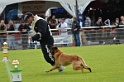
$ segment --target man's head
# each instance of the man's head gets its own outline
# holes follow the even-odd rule
[[[73,21],[76,21],[78,19],[75,17],[73,17]]]
[[[52,17],[52,19],[55,19],[56,18],[54,14]]]
[[[98,22],[102,22],[102,17],[98,17]]]
[[[123,22],[124,20],[124,16],[120,16],[120,18]]]
[[[65,19],[63,17],[61,20],[61,23],[64,23]]]
[[[34,19],[34,15],[30,12],[27,12],[27,13],[23,15],[23,20],[28,23],[31,24]]]
[[[4,25],[4,20],[1,20],[0,24],[1,22],[1,25]]]

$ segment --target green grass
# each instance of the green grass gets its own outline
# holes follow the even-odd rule
[[[105,45],[103,46],[92,46],[74,47],[66,47],[60,48],[64,51],[63,52],[71,54],[77,54],[82,56],[86,62],[92,69],[92,73],[91,74],[88,70],[84,70],[84,72],[82,75],[81,71],[75,71],[73,70],[71,65],[67,66],[63,72],[62,73],[58,73],[58,70],[53,71],[49,73],[45,73],[45,69],[46,70],[51,68],[51,65],[46,62],[43,57],[42,53],[40,49],[24,50],[10,50],[8,54],[9,54],[9,60],[10,58],[11,62],[9,62],[10,67],[13,68],[12,61],[12,60],[17,59],[20,61],[19,67],[23,69],[22,74],[22,82],[123,82],[124,80],[124,45]],[[0,82],[9,82],[8,74],[6,68],[6,67],[4,62],[0,62]],[[0,52],[0,60],[2,60],[3,59],[2,52],[1,50]]]

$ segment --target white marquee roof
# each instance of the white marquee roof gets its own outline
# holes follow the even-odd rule
[[[6,6],[7,5],[15,3],[23,2],[28,1],[48,1],[59,2],[59,3],[63,2],[73,5],[75,5],[75,2],[77,1],[73,0],[0,0],[0,15]],[[92,0],[76,0],[78,1],[78,5],[85,5],[83,4],[90,1],[94,1]]]

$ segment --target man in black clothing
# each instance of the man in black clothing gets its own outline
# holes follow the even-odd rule
[[[98,19],[96,23],[95,22],[95,26],[103,26],[104,25],[102,21],[102,17],[98,17]]]
[[[54,42],[54,40],[51,33],[49,28],[50,28],[47,22],[42,18],[36,15],[34,17],[33,14],[29,12],[28,12],[23,16],[23,20],[28,23],[32,25],[32,29],[34,33],[34,36],[32,36],[32,41],[39,41],[41,45],[41,47],[45,60],[53,66],[55,62],[54,63],[54,58],[50,52],[50,48],[53,46]]]
[[[80,46],[80,37],[79,33],[80,31],[80,27],[79,22],[78,22],[76,17],[73,17],[72,29],[72,33],[74,37],[75,45],[76,46]]]

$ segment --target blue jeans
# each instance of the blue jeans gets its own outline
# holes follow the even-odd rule
[[[0,45],[3,46],[3,43],[6,42],[6,36],[2,35],[0,35]]]
[[[79,33],[74,33],[73,36],[74,36],[75,46],[80,46],[80,40]]]
[[[15,46],[16,48],[15,36],[9,36],[10,40],[9,45],[9,49],[16,49]]]

